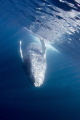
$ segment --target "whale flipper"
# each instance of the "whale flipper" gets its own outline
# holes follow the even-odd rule
[[[42,51],[44,57],[46,54],[46,49],[45,42],[42,40],[40,40],[42,47]]]

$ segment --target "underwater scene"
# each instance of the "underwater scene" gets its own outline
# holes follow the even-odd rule
[[[80,120],[80,0],[0,0],[0,120]]]

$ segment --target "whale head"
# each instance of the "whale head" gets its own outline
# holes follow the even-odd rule
[[[34,86],[39,87],[42,85],[45,77],[46,65],[46,56],[45,58],[42,51],[42,47],[37,43],[31,43],[27,48],[24,53],[23,56],[23,65],[26,73],[29,79],[34,85]]]

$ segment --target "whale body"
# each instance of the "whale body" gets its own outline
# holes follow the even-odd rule
[[[30,45],[28,46],[23,54],[23,65],[25,72],[29,79],[34,85],[34,86],[38,87],[42,85],[45,77],[46,65],[46,57],[45,50],[45,46],[44,42],[41,42],[42,45],[39,44],[34,42],[35,43],[30,43]]]

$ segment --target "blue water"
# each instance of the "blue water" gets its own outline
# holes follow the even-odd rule
[[[27,0],[23,0],[17,1],[9,0],[5,1],[1,0],[0,3],[0,120],[80,120],[80,64],[80,10],[79,3],[74,1],[64,0],[64,3],[57,0],[33,0],[31,1]],[[52,49],[47,50],[47,68],[44,83],[41,87],[37,88],[32,85],[28,79],[24,71],[20,54],[20,49],[19,43],[21,39],[25,45],[23,46],[28,46],[29,43],[34,41],[38,38],[42,38],[45,42],[49,42],[52,46],[56,48],[59,52]]]

